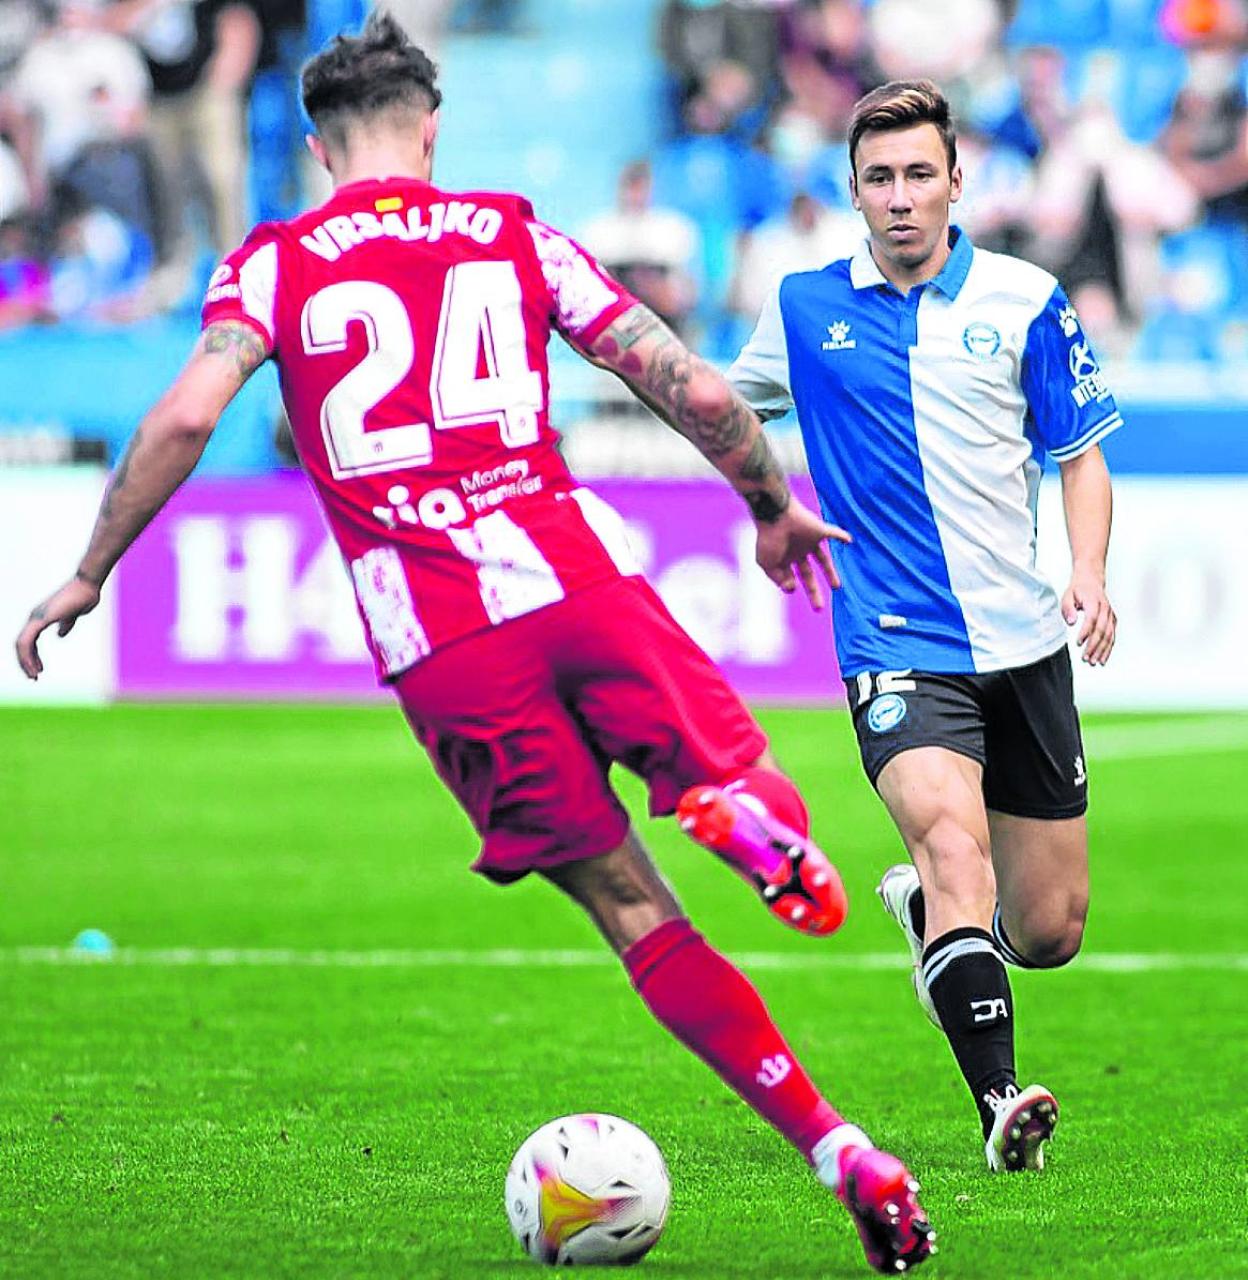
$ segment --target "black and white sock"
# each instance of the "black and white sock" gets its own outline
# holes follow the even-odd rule
[[[1004,928],[1000,906],[998,903],[994,911],[992,926],[992,935],[998,950],[1004,960],[1008,963],[1020,968],[1033,969],[1038,967],[1013,946]]]
[[[991,1128],[994,1114],[986,1098],[990,1094],[1001,1096],[1016,1090],[1012,997],[1005,967],[989,933],[977,927],[959,927],[946,933],[929,944],[923,954],[923,978],[954,1054],[978,1108],[986,1137]]]

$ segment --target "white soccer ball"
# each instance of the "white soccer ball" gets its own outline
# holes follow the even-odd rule
[[[560,1117],[540,1127],[523,1142],[511,1162],[505,1185],[506,1208],[511,1228],[522,1247],[533,1259],[550,1264],[627,1264],[639,1260],[657,1241],[663,1229],[670,1200],[670,1180],[659,1148],[642,1129],[613,1115],[588,1113]]]

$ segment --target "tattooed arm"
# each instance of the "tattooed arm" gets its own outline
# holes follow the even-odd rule
[[[814,608],[822,608],[822,596],[812,563],[818,566],[833,588],[840,584],[825,540],[849,541],[843,530],[822,522],[791,494],[786,477],[754,412],[719,372],[687,348],[653,312],[639,303],[621,316],[582,351],[591,361],[613,372],[664,421],[689,439],[742,496],[758,525],[756,557],[760,566],[786,593],[795,590],[799,578]]]
[[[594,362],[612,371],[663,420],[691,441],[743,497],[758,521],[775,522],[792,501],[787,480],[754,413],[717,370],[688,349],[650,309],[639,304],[620,317],[592,342],[587,353]]]
[[[67,635],[79,617],[96,608],[103,583],[121,556],[196,466],[222,412],[268,354],[259,333],[244,323],[223,320],[206,328],[184,370],[139,425],[111,476],[87,549],[73,578],[34,610],[16,642],[18,661],[27,676],[35,680],[43,669],[36,642],[44,630],[56,624],[59,636]]]

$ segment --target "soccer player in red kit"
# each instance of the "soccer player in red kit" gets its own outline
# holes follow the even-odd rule
[[[819,608],[818,568],[837,585],[825,539],[844,536],[794,500],[756,418],[717,372],[698,359],[573,241],[536,219],[526,200],[505,194],[443,192],[430,182],[440,99],[431,62],[381,13],[356,37],[338,37],[303,70],[302,99],[317,131],[308,144],[336,183],[327,203],[286,223],[261,224],[217,270],[206,293],[203,334],[186,367],[139,427],[111,480],[87,551],[75,576],[33,612],[17,643],[19,661],[32,679],[42,670],[35,642],[53,624],[62,635],[97,604],[101,585],[127,547],[193,469],[222,411],[256,367],[274,359],[299,455],[343,553],[380,678],[393,686],[411,726],[483,838],[476,869],[502,883],[536,870],[584,907],[616,951],[652,1014],[782,1133],[851,1211],[871,1264],[892,1274],[928,1257],[932,1236],[907,1168],[846,1122],[819,1093],[749,981],[695,931],[633,832],[606,774],[616,760],[647,779],[654,813],[680,812],[682,826],[755,884],[780,919],[810,933],[831,933],[845,915],[840,878],[809,837],[807,812],[793,784],[775,768],[761,730],[717,669],[674,622],[641,576],[616,513],[566,471],[548,415],[547,341],[553,327],[585,357],[611,370],[718,466],[755,515],[759,564],[786,591],[801,583]]]

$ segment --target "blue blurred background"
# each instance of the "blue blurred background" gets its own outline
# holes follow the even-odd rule
[[[1248,472],[1248,122],[1245,106],[1248,17],[1240,0],[398,0],[389,6],[439,63],[445,96],[436,178],[444,185],[523,191],[545,219],[578,236],[698,347],[721,361],[734,356],[775,276],[845,255],[860,233],[847,195],[845,133],[851,103],[874,83],[921,74],[937,79],[955,104],[968,191],[958,217],[979,244],[1020,254],[1055,271],[1071,293],[1131,420],[1106,448],[1117,471]],[[288,216],[328,194],[303,150],[296,74],[307,54],[368,13],[364,0],[6,0],[0,7],[0,460],[111,460],[191,346],[206,275],[257,219]],[[268,371],[247,387],[211,445],[204,469],[230,475],[263,472],[283,464],[277,387]],[[635,428],[610,385],[573,358],[553,351],[557,421],[594,424],[600,441]]]

